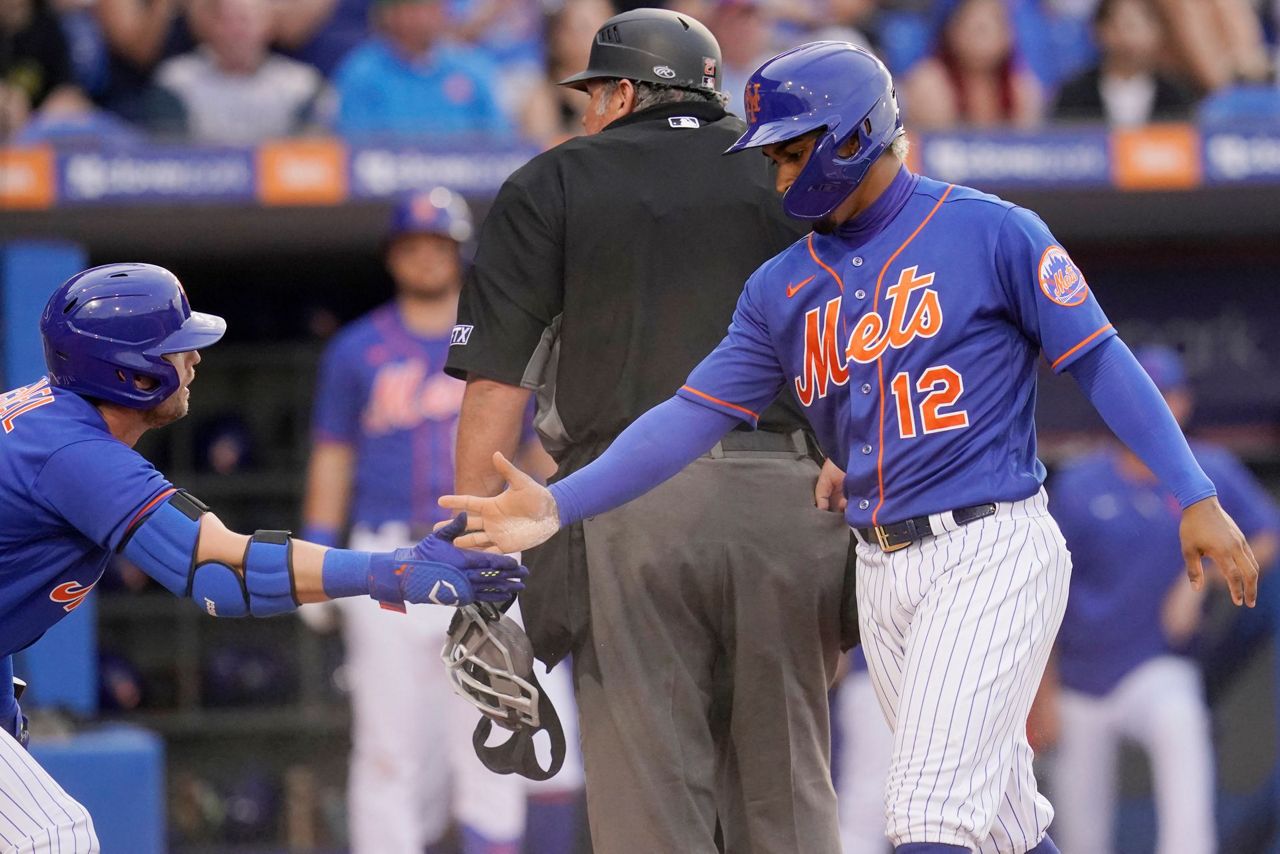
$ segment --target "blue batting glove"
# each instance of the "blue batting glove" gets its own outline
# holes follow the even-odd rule
[[[524,589],[523,581],[528,575],[528,570],[511,557],[458,548],[452,545],[453,541],[466,531],[467,516],[462,512],[449,524],[421,540],[412,550],[417,558],[450,566],[464,571],[473,589],[474,601],[503,603]]]
[[[465,530],[466,520],[462,514],[449,525],[425,538],[412,548],[371,555],[369,565],[370,595],[381,603],[384,608],[403,611],[406,603],[426,603],[455,606],[469,605],[479,601],[503,603],[524,589],[523,581],[529,571],[511,557],[458,549],[451,542]]]

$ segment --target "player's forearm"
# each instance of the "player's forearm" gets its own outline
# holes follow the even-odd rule
[[[329,546],[338,545],[338,535],[347,522],[351,491],[354,478],[354,451],[349,445],[333,442],[318,441],[313,450],[309,465],[303,512],[303,538]]]
[[[1156,387],[1124,343],[1117,337],[1113,337],[1078,359],[1068,369],[1113,433],[1149,467],[1173,493],[1183,508],[1215,495],[1216,490],[1195,459],[1177,423]]]
[[[514,457],[519,444],[523,419],[531,394],[530,390],[483,378],[470,378],[465,391],[458,423],[455,457],[455,493],[492,497],[503,490],[503,479],[493,470],[492,455],[496,450],[509,458]]]
[[[411,547],[390,552],[369,552],[325,547],[289,536],[285,531],[257,531],[251,538],[228,529],[205,505],[184,492],[170,493],[126,534],[121,553],[176,595],[191,598],[211,615],[225,617],[272,616],[295,610],[299,605],[328,599],[368,595],[388,608],[403,611],[406,603],[465,604],[475,601],[505,602],[521,590],[527,571],[510,557],[461,552],[451,544],[466,526],[463,517]]]
[[[714,446],[719,439],[740,422],[737,417],[693,403],[680,397],[674,397],[643,414],[625,430],[598,460],[550,487],[563,526],[622,505],[646,493],[672,477]]]
[[[231,567],[239,573],[244,574],[244,561],[250,537],[230,530],[215,514],[210,512],[201,517],[195,563],[216,562]],[[299,604],[324,601],[329,597],[324,593],[323,572],[324,555],[328,550],[325,546],[292,537],[290,560],[292,569],[294,590]]]

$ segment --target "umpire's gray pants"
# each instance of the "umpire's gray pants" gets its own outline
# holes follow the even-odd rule
[[[836,800],[830,777],[828,691],[839,655],[839,606],[849,535],[840,514],[816,510],[812,494],[819,467],[794,452],[718,451],[699,459],[663,486],[621,508],[585,521],[591,612],[590,636],[575,661],[591,832],[595,854],[701,854],[714,851],[718,818],[725,851],[782,854],[836,854],[839,850]]]

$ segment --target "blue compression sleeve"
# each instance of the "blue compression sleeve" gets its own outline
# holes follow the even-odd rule
[[[1117,337],[1112,337],[1083,356],[1067,368],[1114,434],[1148,466],[1173,493],[1182,508],[1217,494],[1217,490],[1196,461],[1177,423],[1158,390],[1126,345]]]
[[[603,455],[589,465],[549,488],[558,506],[561,525],[566,526],[582,519],[620,506],[646,493],[675,475],[699,456],[711,449],[722,436],[742,421],[738,417],[674,396],[645,413],[620,434]]]
[[[326,596],[333,599],[370,594],[369,571],[372,553],[345,549],[331,548],[324,555],[322,565],[322,587]]]

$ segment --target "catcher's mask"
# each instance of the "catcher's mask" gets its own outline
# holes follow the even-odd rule
[[[530,642],[522,628],[493,605],[482,603],[458,608],[450,626],[448,638],[441,654],[453,690],[483,713],[471,738],[477,755],[486,767],[498,774],[517,773],[531,780],[548,780],[560,770],[565,756],[565,739],[558,716],[550,699],[542,689],[533,670],[534,656]],[[543,769],[537,759],[533,737],[544,729],[550,738],[551,760],[548,768]],[[515,733],[506,742],[491,747],[485,744],[494,723]]]

